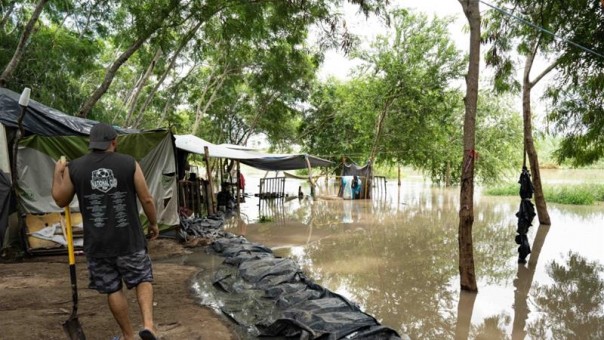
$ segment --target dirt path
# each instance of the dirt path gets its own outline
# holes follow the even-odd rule
[[[67,255],[63,256],[39,256],[14,263],[0,262],[0,338],[9,340],[26,339],[66,339],[61,325],[70,315],[72,306]],[[189,282],[198,269],[194,267],[154,262],[155,321],[159,328],[161,339],[169,340],[220,339],[238,339],[227,319],[212,310],[198,305],[189,292]],[[78,316],[88,340],[107,340],[120,333],[107,305],[105,296],[87,288],[88,279],[85,258],[79,255],[76,263],[79,293],[79,305]],[[153,261],[182,254],[186,250],[174,240],[157,240],[150,243],[149,251]],[[137,329],[141,325],[134,290],[127,292],[132,322]]]

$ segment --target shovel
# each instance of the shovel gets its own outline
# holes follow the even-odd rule
[[[77,284],[73,238],[70,210],[69,205],[64,208],[65,214],[65,236],[67,241],[69,262],[70,276],[73,305],[72,312],[68,320],[63,323],[63,328],[70,340],[84,340],[86,339],[80,323],[77,316],[78,295],[77,292]],[[61,161],[65,162],[64,157],[61,157]]]

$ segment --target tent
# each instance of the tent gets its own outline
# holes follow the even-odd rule
[[[358,189],[357,198],[363,199],[367,199],[371,198],[371,190],[372,186],[373,170],[370,162],[363,166],[360,166],[354,163],[347,163],[343,162],[341,174],[343,184],[340,188],[338,196],[346,198],[350,198],[350,193],[347,194],[347,191],[351,191],[350,184],[354,177],[357,177],[361,179],[360,186]]]
[[[11,167],[16,169],[18,193],[16,199],[22,213],[28,215],[36,215],[52,213],[58,213],[62,211],[54,202],[50,194],[54,165],[61,155],[65,155],[68,160],[76,158],[88,152],[88,135],[92,126],[98,122],[92,120],[71,116],[32,100],[26,110],[22,121],[23,137],[18,140],[17,159],[13,160],[12,147],[16,139],[21,108],[18,103],[19,94],[4,88],[0,88],[0,132],[0,151],[8,150],[10,167],[2,166],[1,171],[10,175]],[[156,201],[158,220],[161,231],[179,224],[177,193],[176,168],[173,134],[166,130],[140,131],[117,128],[118,134],[119,151],[131,155],[139,162],[144,173],[150,190]],[[0,221],[0,235],[4,236],[8,223],[7,218]],[[80,212],[75,198],[70,205],[73,212]],[[11,184],[2,180],[0,192],[4,192]],[[146,220],[142,209],[139,205],[142,223],[146,226]],[[8,240],[4,240],[2,246],[7,245]]]
[[[269,171],[282,171],[300,169],[306,169],[309,167],[321,167],[330,166],[333,162],[318,157],[305,154],[274,154],[262,153],[243,149],[236,147],[221,145],[216,145],[194,135],[176,135],[176,147],[181,150],[192,153],[200,154],[204,155],[204,148],[208,146],[209,157],[231,159],[239,161],[243,164],[262,170]]]

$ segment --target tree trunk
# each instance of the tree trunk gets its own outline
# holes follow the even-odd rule
[[[127,101],[128,112],[127,113],[127,117],[125,121],[125,125],[127,126],[131,124],[132,114],[136,108],[136,104],[139,96],[146,84],[162,53],[161,47],[160,49],[159,47],[151,62],[148,66],[145,72],[141,78],[136,84],[132,94]]]
[[[464,146],[461,179],[458,241],[459,247],[459,259],[460,285],[462,290],[471,291],[477,291],[473,254],[472,228],[474,219],[473,208],[474,184],[474,162],[476,157],[475,146],[475,135],[476,113],[478,93],[479,66],[480,56],[480,16],[478,0],[459,0],[470,27],[470,47],[468,73],[466,77],[466,85],[464,129],[463,142]]]
[[[150,35],[142,36],[137,40],[123,53],[119,56],[107,70],[103,81],[101,84],[93,93],[82,105],[78,111],[77,116],[84,118],[86,118],[92,109],[92,108],[104,94],[108,89],[112,82],[118,70],[142,45]]]
[[[177,59],[181,52],[189,41],[194,37],[195,33],[204,22],[200,21],[192,28],[187,33],[181,42],[179,46],[172,56],[170,62],[168,66],[156,84],[147,97],[144,103],[138,113],[138,116],[141,117],[144,113],[151,102],[155,94],[166,78],[174,67]],[[136,122],[140,122],[140,117]]]
[[[170,98],[167,101],[159,121],[164,123],[168,118],[168,112],[172,105],[175,100],[176,96],[178,95],[179,89],[181,85],[192,73],[197,67],[197,64],[193,64],[193,65],[189,70],[185,76],[178,80],[175,84],[173,83],[170,88],[171,94]]]
[[[16,1],[12,1],[6,6],[7,8],[5,14],[0,21],[0,30],[3,30],[14,9],[14,8]]]
[[[533,184],[537,214],[540,224],[550,225],[551,221],[548,212],[541,182],[540,171],[538,157],[535,147],[532,135],[531,91],[536,82],[540,80],[546,74],[553,69],[554,64],[547,69],[533,82],[530,81],[529,77],[533,62],[536,54],[536,50],[539,42],[537,41],[532,51],[526,57],[524,74],[523,78],[522,99],[523,118],[524,128],[524,146],[528,156]]]
[[[191,130],[191,134],[195,135],[203,117],[213,102],[218,91],[223,85],[228,73],[228,69],[225,69],[223,73],[217,77],[211,80],[208,84],[204,89],[202,95],[199,100],[196,111],[195,118],[192,129]],[[210,96],[202,109],[201,108],[202,101],[204,100],[208,90],[213,90]],[[212,78],[214,71],[212,71]]]
[[[394,99],[393,100],[394,94],[388,99],[379,115],[378,120],[376,123],[376,130],[370,156],[369,157],[369,163],[373,164],[378,151],[381,134],[383,130],[383,125],[385,121],[390,107]]]
[[[173,2],[170,9],[166,11],[164,16],[156,21],[158,23],[154,27],[150,27],[148,31],[142,36],[135,40],[131,46],[119,56],[107,70],[103,82],[82,105],[78,111],[77,116],[86,118],[94,106],[105,93],[111,84],[119,68],[144,44],[144,42],[161,28],[164,20],[177,6],[177,2]]]
[[[30,19],[25,26],[16,49],[10,61],[0,76],[0,87],[6,87],[7,81],[11,78],[19,63],[25,51],[27,43],[33,31],[35,25],[44,7],[48,0],[40,0],[35,9]]]

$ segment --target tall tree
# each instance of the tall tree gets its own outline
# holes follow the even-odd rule
[[[564,136],[559,148],[555,153],[560,162],[570,160],[574,166],[588,165],[604,158],[604,98],[602,94],[604,90],[604,2],[589,1],[581,3],[581,7],[572,10],[573,19],[569,20],[572,30],[562,36],[582,47],[567,48],[561,57],[557,68],[558,74],[550,84],[546,93],[548,98],[552,99],[552,109],[548,116],[555,129],[555,133]]]
[[[535,201],[540,224],[551,224],[542,187],[538,157],[533,138],[533,119],[531,105],[531,95],[537,84],[553,71],[557,71],[554,75],[557,80],[548,93],[558,107],[551,116],[562,127],[570,127],[565,123],[587,122],[578,130],[589,131],[582,127],[590,125],[590,117],[597,115],[599,103],[590,96],[599,94],[604,87],[601,80],[603,55],[594,55],[588,52],[587,46],[603,51],[602,38],[604,34],[602,9],[596,0],[581,0],[562,2],[551,0],[540,1],[520,0],[502,0],[496,2],[493,10],[488,13],[485,41],[491,44],[486,56],[487,65],[495,67],[495,87],[500,90],[508,90],[521,87],[524,125],[524,147],[529,159],[535,194]],[[524,69],[519,83],[516,79],[514,59],[516,53],[524,57]],[[599,137],[597,120],[593,120],[596,133],[588,133],[587,141],[598,141]],[[561,149],[578,151],[591,148],[588,143],[577,143],[576,146]],[[578,141],[574,137],[575,125],[569,129],[569,141]],[[587,99],[586,104],[575,105],[572,101],[578,102],[578,98]],[[538,69],[537,60],[544,60],[546,64]]]
[[[81,106],[78,111],[77,115],[81,117],[87,117],[89,113],[97,102],[105,93],[113,81],[119,68],[154,34],[167,24],[166,21],[179,6],[179,0],[166,0],[159,4],[154,4],[151,9],[142,4],[140,9],[133,5],[130,9],[132,15],[139,14],[135,16],[135,26],[131,33],[135,33],[135,38],[128,42],[128,46],[111,64],[106,70],[103,80],[101,83]],[[125,4],[129,6],[134,4]]]
[[[476,159],[475,140],[476,108],[477,110],[481,35],[481,20],[478,0],[459,0],[470,27],[469,62],[466,78],[466,95],[464,99],[466,112],[464,122],[463,153],[460,198],[458,241],[459,245],[459,265],[461,290],[477,291],[473,251],[472,230],[474,219],[474,207],[473,203],[474,193],[474,163]]]
[[[11,77],[15,71],[17,67],[20,62],[26,48],[26,45],[30,38],[33,32],[36,23],[42,11],[48,0],[40,0],[37,4],[30,18],[22,31],[20,39],[18,44],[12,57],[10,61],[0,76],[0,87],[5,87],[7,82]]]

